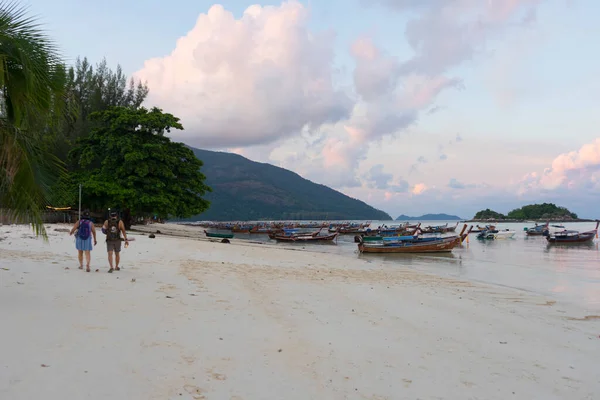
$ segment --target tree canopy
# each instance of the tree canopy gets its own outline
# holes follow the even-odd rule
[[[500,220],[505,219],[504,215],[495,211],[491,210],[488,207],[487,209],[477,212],[473,218],[473,219],[482,220]]]
[[[543,203],[541,204],[533,204],[524,206],[510,211],[506,216],[500,213],[487,209],[479,211],[472,219],[488,220],[486,219],[499,220],[507,219],[514,220],[564,220],[577,219],[578,216],[564,207],[559,207],[552,203]]]
[[[172,216],[183,218],[198,214],[207,209],[210,203],[201,197],[211,189],[204,184],[205,176],[199,171],[203,164],[190,149],[181,143],[173,142],[163,134],[171,129],[184,129],[177,118],[157,108],[149,110],[143,108],[111,107],[104,111],[94,113],[89,116],[94,123],[94,127],[88,136],[79,140],[68,156],[73,164],[77,166],[67,184],[72,186],[71,192],[76,193],[75,186],[80,182],[83,186],[82,200],[91,208],[96,209],[116,208],[129,209],[133,215],[140,216],[156,215],[163,219]]]
[[[545,219],[576,219],[578,218],[577,214],[573,213],[566,208],[557,206],[552,203],[543,203],[541,204],[537,204],[527,205],[517,209],[510,211],[507,215],[508,218],[513,219],[525,220],[530,219],[530,220]]]

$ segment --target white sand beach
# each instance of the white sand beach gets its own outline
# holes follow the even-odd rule
[[[229,244],[158,234],[155,239],[131,231],[136,240],[122,254],[122,271],[108,274],[103,234],[92,254],[92,273],[79,270],[74,243],[66,225],[48,225],[49,244],[33,237],[29,226],[0,226],[0,400],[119,399],[299,400],[316,399],[545,399],[600,399],[600,374],[598,370],[600,318],[577,306],[522,291],[445,278],[355,257],[291,250],[235,241]],[[191,229],[159,224],[145,229],[184,232]]]

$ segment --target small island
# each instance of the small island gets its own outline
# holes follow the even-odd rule
[[[459,221],[463,219],[455,215],[451,215],[440,213],[442,214],[427,214],[417,217],[413,217],[405,215],[401,215],[396,218],[396,221],[449,221],[453,220]]]
[[[566,207],[557,206],[552,203],[544,203],[540,204],[533,204],[524,206],[513,210],[505,215],[488,208],[477,212],[473,218],[468,222],[478,222],[495,221],[512,222],[535,221],[585,222],[594,221],[587,219],[579,219],[577,214],[570,211]]]

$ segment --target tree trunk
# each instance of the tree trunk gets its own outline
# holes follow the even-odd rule
[[[126,230],[130,230],[132,225],[132,218],[131,213],[129,208],[125,208],[123,211],[122,215],[122,219],[124,223],[125,227]]]

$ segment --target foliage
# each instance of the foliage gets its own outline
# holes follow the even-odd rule
[[[476,213],[473,219],[478,220],[502,220],[506,218],[503,214],[499,213],[488,208],[489,209],[482,210]]]
[[[56,153],[61,159],[65,159],[69,150],[79,138],[86,137],[92,128],[92,122],[89,117],[92,113],[105,110],[111,107],[118,106],[138,109],[148,95],[148,87],[140,82],[136,82],[133,78],[128,81],[119,64],[115,71],[111,70],[104,59],[94,67],[90,63],[87,58],[77,59],[74,67],[70,67],[67,73],[66,92],[65,101],[67,106],[75,110],[64,122],[57,144]]]
[[[361,201],[347,196],[326,186],[313,183],[290,171],[268,164],[254,162],[236,154],[193,149],[195,155],[206,163],[203,171],[207,178],[206,183],[214,190],[205,197],[211,202],[211,208],[202,214],[194,216],[193,220],[278,220],[287,219],[332,220],[336,219],[347,220],[351,219],[362,220],[392,220],[387,213],[377,210]]]
[[[156,215],[162,219],[169,216],[186,217],[203,212],[210,204],[201,197],[211,189],[204,184],[205,176],[199,171],[204,163],[195,157],[192,151],[182,144],[173,142],[162,133],[171,129],[183,129],[177,118],[156,108],[149,111],[144,108],[111,107],[105,111],[97,112],[89,115],[95,126],[87,137],[80,139],[69,155],[72,162],[79,167],[73,173],[73,181],[81,182],[84,188],[82,198],[86,205],[92,209],[120,208],[130,210],[133,215],[138,216]]]
[[[527,205],[509,212],[507,217],[511,219],[525,220],[552,219],[576,219],[578,218],[577,214],[570,212],[566,207],[559,207],[552,203],[543,203],[541,204],[537,204]]]
[[[28,17],[25,8],[14,2],[0,2],[0,205],[12,212],[14,217],[31,220],[37,234],[41,234],[46,237],[41,218],[41,209],[47,202],[47,191],[53,179],[62,172],[62,163],[49,150],[54,138],[53,129],[62,119],[63,114],[66,74],[55,45],[40,28],[35,18]]]
[[[570,212],[566,207],[559,207],[552,203],[543,203],[541,204],[537,204],[527,205],[511,211],[505,216],[489,209],[480,211],[472,218],[483,220],[487,219],[500,220],[504,219],[517,220],[563,220],[576,219],[578,218],[577,214]]]

